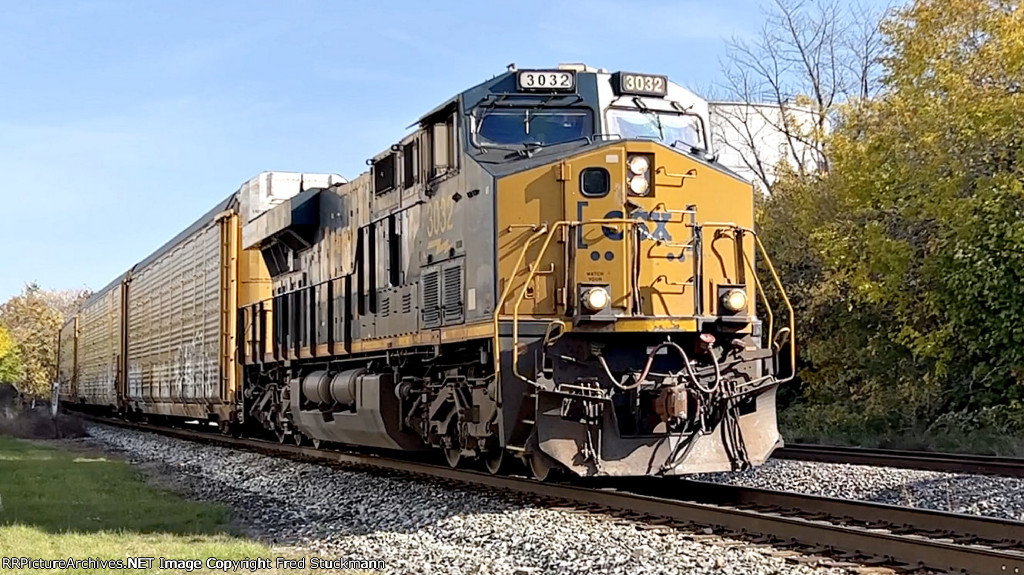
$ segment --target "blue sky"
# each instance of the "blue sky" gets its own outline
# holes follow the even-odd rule
[[[352,178],[365,168],[364,160],[400,138],[411,121],[447,97],[500,72],[511,62],[527,68],[582,61],[599,67],[667,74],[674,80],[702,91],[721,80],[720,64],[727,38],[755,34],[762,22],[758,0],[715,3],[684,0],[472,2],[378,2],[226,0],[216,1],[56,1],[0,0],[0,303],[20,291],[24,282],[35,281],[47,288],[99,288],[165,242],[256,173],[266,170],[333,172]]]

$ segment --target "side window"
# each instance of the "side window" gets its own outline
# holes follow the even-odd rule
[[[457,154],[458,137],[456,129],[456,117],[454,114],[449,117],[446,123],[446,127],[448,134],[448,155],[450,168],[454,169],[458,168],[458,152]]]
[[[410,188],[417,182],[418,166],[418,146],[416,140],[405,144],[402,152],[403,160],[403,183],[404,189]]]
[[[430,141],[430,154],[429,177],[433,178],[444,174],[456,167],[456,153],[457,139],[455,129],[455,116],[451,115],[447,119],[435,123],[431,125],[428,132]]]
[[[446,123],[438,123],[431,126],[431,137],[432,143],[431,156],[432,160],[431,165],[431,177],[435,177],[447,171],[449,167],[449,159],[448,155],[449,145],[449,135],[448,128]]]
[[[391,153],[374,163],[373,166],[374,193],[379,194],[389,191],[395,187],[396,163],[395,153]]]

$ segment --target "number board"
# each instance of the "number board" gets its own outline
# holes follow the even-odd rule
[[[574,71],[560,70],[520,70],[517,74],[517,89],[521,91],[574,91],[576,86],[576,76]]]
[[[613,79],[613,84],[618,94],[646,95],[663,96],[667,95],[667,77],[662,75],[639,74],[626,72],[618,72]]]

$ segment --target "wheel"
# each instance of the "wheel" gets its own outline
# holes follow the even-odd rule
[[[445,457],[448,463],[451,468],[457,468],[461,461],[461,448],[457,447],[451,447],[446,449],[445,450]]]
[[[302,446],[305,438],[303,434],[297,430],[293,430],[292,437],[293,441],[296,446]]]
[[[557,470],[557,462],[539,450],[535,450],[531,454],[527,456],[527,465],[532,476],[538,481],[545,481],[552,477]]]
[[[284,444],[287,438],[287,434],[285,430],[279,428],[275,430],[276,437],[279,444]]]
[[[507,466],[505,462],[508,457],[504,449],[502,448],[498,448],[483,456],[484,463],[488,472],[493,475],[497,475]]]
[[[315,449],[320,449],[322,442],[320,439],[312,439],[312,444]]]

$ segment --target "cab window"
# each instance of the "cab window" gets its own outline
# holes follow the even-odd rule
[[[671,146],[679,144],[706,149],[699,118],[693,115],[685,115],[676,113],[629,109],[610,109],[607,114],[607,132],[628,139],[650,139],[662,142]]]
[[[488,111],[478,119],[476,133],[478,145],[514,145],[531,144],[548,145],[588,137],[593,134],[593,123],[589,111],[582,110],[522,109],[503,109]]]

